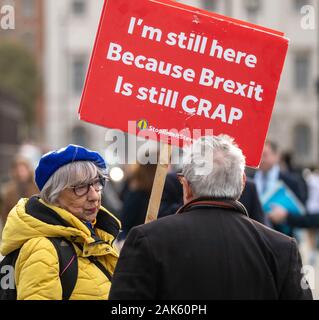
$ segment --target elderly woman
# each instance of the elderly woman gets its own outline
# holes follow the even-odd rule
[[[65,148],[45,154],[41,159],[35,173],[35,179],[40,192],[40,196],[34,196],[29,199],[21,199],[9,214],[3,233],[1,248],[2,255],[17,254],[17,259],[15,265],[16,298],[21,300],[34,299],[48,299],[52,300],[71,299],[108,299],[111,282],[111,278],[118,256],[113,244],[120,227],[120,221],[101,206],[101,192],[105,184],[107,168],[103,158],[97,153],[76,145],[70,145]]]

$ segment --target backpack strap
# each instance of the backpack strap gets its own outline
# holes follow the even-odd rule
[[[64,238],[56,238],[52,237],[48,238],[51,242],[55,248],[57,252],[59,261],[59,274],[62,287],[62,300],[69,300],[72,293],[76,284],[78,275],[78,264],[77,255],[75,250],[71,242],[70,242]]]
[[[103,264],[98,261],[96,256],[91,256],[87,258],[89,259],[89,260],[99,268],[108,279],[111,283],[112,281],[112,276],[110,272],[105,268]]]
[[[91,256],[87,257],[89,260],[91,262],[101,271],[107,278],[111,283],[112,281],[112,276],[110,272],[105,268],[103,264],[99,262],[96,256]],[[75,243],[76,246],[82,251],[83,251],[83,247],[78,243]]]

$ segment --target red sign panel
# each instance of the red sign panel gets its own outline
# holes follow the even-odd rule
[[[272,112],[278,86],[289,42],[282,33],[191,7],[167,0],[107,0],[104,6],[79,111],[81,120],[107,127],[128,131],[128,121],[134,121],[137,125],[137,133],[142,130],[145,134],[152,132],[155,139],[162,140],[171,137],[170,143],[178,144],[182,141],[187,141],[187,132],[192,133],[194,129],[210,129],[216,135],[223,133],[234,137],[246,156],[247,165],[258,167]]]

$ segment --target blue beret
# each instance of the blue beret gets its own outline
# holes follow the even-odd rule
[[[40,191],[52,175],[61,167],[69,163],[76,161],[90,161],[94,163],[98,168],[106,169],[106,164],[103,158],[96,152],[92,151],[80,146],[74,145],[68,145],[67,147],[54,151],[48,153],[42,156],[37,167],[35,171],[35,181]]]

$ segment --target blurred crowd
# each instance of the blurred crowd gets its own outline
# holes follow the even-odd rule
[[[123,174],[114,176],[114,168],[110,168],[98,153],[79,146],[73,145],[43,154],[23,145],[12,161],[8,180],[1,183],[1,225],[5,226],[2,236],[1,253],[6,256],[2,262],[9,263],[17,251],[19,256],[16,276],[23,270],[23,276],[17,283],[17,292],[1,290],[0,299],[33,299],[37,297],[45,299],[85,299],[105,299],[110,294],[110,299],[127,299],[136,290],[136,298],[155,298],[152,282],[147,284],[148,292],[144,291],[144,281],[158,278],[157,263],[152,268],[154,253],[161,255],[169,276],[165,281],[169,289],[162,290],[159,297],[229,297],[285,299],[311,299],[308,283],[306,288],[300,287],[302,279],[302,267],[297,245],[300,241],[299,230],[306,229],[308,246],[310,250],[305,264],[315,266],[317,261],[319,218],[319,168],[295,168],[291,154],[282,155],[274,142],[266,140],[259,169],[253,170],[245,166],[245,158],[230,138],[226,137],[207,137],[215,142],[209,144],[211,153],[203,158],[208,163],[214,162],[212,170],[203,175],[194,174],[197,164],[193,161],[169,167],[158,213],[158,223],[145,225],[157,164],[132,164],[115,168]],[[229,274],[237,275],[241,267],[246,276],[239,280],[229,278],[226,288],[239,281],[239,285],[223,295],[219,290],[212,291],[206,281],[205,271],[211,274],[211,268],[217,269],[208,280],[224,289],[225,285],[218,277],[216,259],[223,264],[222,270],[226,270],[227,261],[226,256],[231,256],[236,266]],[[186,290],[194,285],[183,281],[199,261],[205,261],[203,275],[197,284],[205,289],[192,293]],[[57,264],[51,261],[54,246],[58,253],[60,268],[63,263],[59,258],[65,255],[72,257],[65,267],[69,274],[67,280],[60,276],[63,290],[55,276]],[[274,280],[277,286],[281,284],[286,287],[281,291],[269,284],[266,275],[269,270],[280,278]],[[174,272],[176,281],[184,283],[185,290],[171,288],[169,279]],[[189,256],[184,256],[179,241],[183,243],[192,237]],[[47,266],[37,275],[38,280],[29,286],[39,262]],[[101,277],[99,285],[93,281],[97,275],[95,265],[107,276]],[[175,263],[183,265],[190,259],[190,266],[179,273],[175,267]],[[222,250],[207,252],[204,248],[214,243],[216,249],[225,246]],[[63,281],[67,281],[72,290],[65,293]],[[194,212],[179,219],[177,213]],[[283,268],[291,269],[287,274],[280,268],[274,271],[281,263]],[[256,286],[255,279],[266,283],[262,286]],[[81,273],[85,266],[90,269],[88,274]],[[72,268],[75,256],[79,266]],[[146,235],[153,239],[145,243]],[[252,261],[253,265],[247,266],[247,261]],[[47,287],[57,289],[47,291]],[[111,280],[114,272],[115,281]],[[287,238],[283,234],[296,239]]]
[[[311,168],[302,168],[294,166],[293,153],[280,153],[278,146],[269,140],[265,145],[259,170],[254,170],[247,167],[246,172],[247,178],[245,188],[240,200],[246,207],[251,218],[276,230],[298,239],[298,230],[302,228],[307,230],[308,241],[311,251],[308,263],[315,264],[318,244],[319,212],[319,168],[315,166]],[[157,164],[138,164],[122,166],[119,170],[123,170],[123,178],[119,180],[111,178],[102,195],[102,204],[112,212],[121,220],[122,228],[117,240],[122,245],[128,233],[133,227],[144,223],[147,211]],[[3,228],[6,221],[7,216],[20,198],[28,198],[40,192],[34,182],[34,170],[41,156],[41,149],[30,145],[23,145],[16,156],[12,159],[11,168],[7,178],[1,182],[1,223]],[[158,218],[174,214],[183,204],[183,190],[178,178],[179,166],[170,166],[166,180],[159,211]],[[298,204],[305,210],[301,212],[291,212],[287,209],[275,203],[271,206],[271,210],[265,210],[263,203],[265,197],[274,188],[277,181],[282,181],[289,190],[296,198]]]

